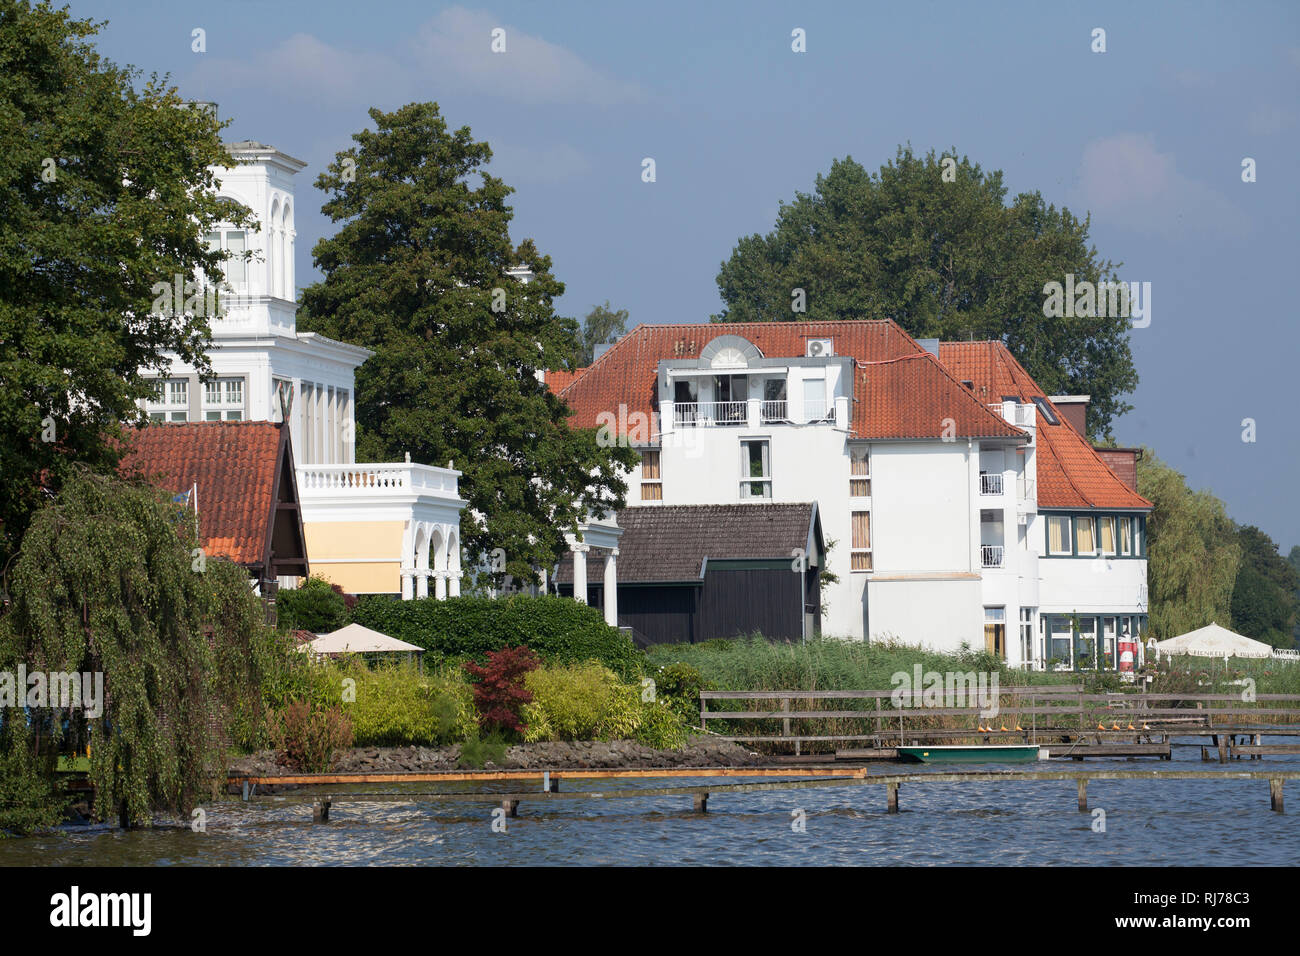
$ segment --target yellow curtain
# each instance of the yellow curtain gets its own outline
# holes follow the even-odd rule
[[[1115,518],[1100,518],[1101,545],[1103,554],[1115,554],[1114,523]]]
[[[1086,554],[1095,552],[1095,544],[1093,524],[1093,518],[1078,518],[1077,523],[1078,549],[1079,554]]]
[[[1069,550],[1066,540],[1066,536],[1069,525],[1069,518],[1052,516],[1048,520],[1049,542],[1049,553],[1061,553]]]

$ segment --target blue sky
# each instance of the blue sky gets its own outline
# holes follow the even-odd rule
[[[72,1],[74,15],[109,21],[97,43],[110,59],[170,74],[187,97],[218,102],[230,138],[266,141],[310,163],[298,186],[298,284],[314,279],[309,249],[328,229],[312,182],[329,158],[369,121],[365,109],[435,99],[453,126],[467,125],[495,149],[492,170],[516,188],[513,239],[533,237],[567,287],[559,310],[577,317],[604,300],[630,311],[633,324],[704,321],[721,306],[714,277],[740,236],[771,229],[778,205],[846,154],[875,169],[907,141],[920,151],[953,146],[986,168],[1003,170],[1010,193],[1038,189],[1049,201],[1092,216],[1092,238],[1102,256],[1122,263],[1121,279],[1152,283],[1152,323],[1131,333],[1140,384],[1116,430],[1122,444],[1148,444],[1190,479],[1223,498],[1236,521],[1260,525],[1286,550],[1300,542],[1298,385],[1300,334],[1294,294],[1300,197],[1300,3],[1113,3],[604,3],[254,2],[250,0],[131,2]],[[505,29],[507,53],[490,53],[491,30]],[[657,182],[641,182],[642,158],[656,159]],[[807,53],[791,52],[791,30],[806,30]],[[1257,182],[1240,179],[1245,156],[1257,161]],[[1106,53],[1091,52],[1093,29],[1106,30]],[[206,30],[206,53],[191,50],[193,29]],[[1255,442],[1241,440],[1246,418],[1255,420]]]

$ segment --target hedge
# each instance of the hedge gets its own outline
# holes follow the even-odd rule
[[[605,665],[626,681],[640,676],[645,658],[626,635],[606,623],[600,610],[568,598],[515,595],[501,598],[459,597],[440,600],[429,598],[404,601],[384,596],[362,597],[353,612],[354,622],[424,648],[435,663],[452,657],[482,660],[487,652],[510,646],[527,645],[547,663],[569,664],[595,660]]]

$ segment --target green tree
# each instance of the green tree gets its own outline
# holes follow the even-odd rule
[[[584,319],[572,367],[582,368],[590,365],[594,360],[595,350],[598,345],[614,342],[627,331],[626,325],[629,315],[626,309],[612,310],[607,299],[604,305],[595,305]]]
[[[333,585],[325,579],[313,576],[297,589],[282,589],[277,592],[276,605],[278,622],[281,627],[289,630],[300,629],[319,634],[331,632],[347,625],[351,618],[347,597],[338,585]]]
[[[1292,546],[1287,559],[1292,568],[1300,581],[1300,544]],[[1295,646],[1300,647],[1300,615],[1297,615],[1297,619],[1293,629],[1293,642]],[[1300,584],[1293,593],[1297,606],[1300,607]]]
[[[140,372],[164,368],[160,353],[169,350],[207,370],[208,318],[183,301],[159,304],[159,285],[191,280],[198,268],[211,277],[221,274],[222,254],[211,252],[202,238],[214,222],[231,216],[216,199],[211,165],[229,163],[214,116],[187,106],[156,74],[135,89],[136,70],[118,67],[98,55],[90,41],[102,24],[72,19],[67,11],[17,0],[0,0],[0,475],[0,564],[10,557],[45,489],[56,489],[75,461],[109,470],[115,462],[111,435],[119,422],[138,416],[135,402],[151,393]]]
[[[451,461],[462,471],[461,494],[470,502],[461,523],[464,546],[475,564],[500,547],[506,554],[504,573],[536,580],[534,567],[551,567],[564,547],[563,535],[592,511],[620,507],[627,490],[618,470],[636,462],[630,448],[598,446],[593,431],[573,431],[567,424],[568,408],[537,379],[538,370],[561,367],[571,358],[576,324],[555,315],[552,302],[564,289],[530,238],[514,246],[507,231],[514,212],[505,200],[513,190],[484,168],[492,156],[488,144],[474,141],[467,126],[451,132],[435,103],[412,103],[391,113],[370,109],[375,129],[359,132],[316,182],[330,196],[322,210],[340,229],[314,246],[314,260],[325,279],[304,290],[298,326],[376,351],[357,373],[357,452],[384,461],[409,452],[415,460],[441,465]],[[507,272],[518,265],[532,271],[526,285]]]
[[[1294,629],[1297,623],[1297,590],[1300,586],[1300,576],[1290,562],[1281,556],[1277,546],[1267,534],[1253,526],[1242,526],[1237,531],[1242,557],[1232,596],[1231,606],[1234,629],[1242,634],[1277,647],[1291,647],[1295,642]]]
[[[1226,627],[1233,626],[1232,600],[1241,554],[1241,544],[1222,502],[1209,492],[1189,490],[1184,476],[1159,459],[1150,449],[1144,449],[1137,468],[1138,491],[1155,505],[1147,523],[1150,628],[1158,639],[1167,639],[1214,622]]]
[[[958,154],[916,156],[908,145],[874,175],[850,157],[833,162],[829,174],[816,177],[815,189],[781,205],[773,232],[741,238],[716,278],[725,307],[714,321],[748,322],[782,320],[893,319],[915,337],[1001,339],[1048,394],[1090,393],[1089,430],[1093,437],[1109,435],[1114,418],[1131,408],[1121,398],[1137,385],[1125,315],[1091,318],[1051,318],[1044,316],[1045,284],[1073,274],[1076,282],[1111,280],[1116,264],[1100,260],[1088,237],[1089,221],[1045,203],[1038,191],[1018,194],[1008,206],[1001,171],[987,172]]]
[[[261,676],[276,644],[259,601],[251,592],[246,571],[228,561],[210,558],[196,564],[194,519],[157,490],[75,468],[57,498],[35,513],[5,582],[13,603],[0,621],[0,670],[14,673],[20,662],[31,671],[102,674],[102,713],[95,715],[80,708],[5,708],[4,764],[50,771],[54,754],[80,752],[89,744],[96,814],[102,818],[124,817],[145,824],[156,809],[186,814],[201,796],[211,793],[223,770],[222,735],[243,746],[257,744],[262,725]],[[33,761],[43,753],[46,759],[38,768]]]

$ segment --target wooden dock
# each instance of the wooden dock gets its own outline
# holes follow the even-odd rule
[[[312,804],[314,821],[328,822],[331,808],[345,803],[496,804],[510,817],[516,816],[521,803],[586,800],[635,799],[689,796],[695,812],[706,813],[710,797],[757,792],[835,787],[884,786],[887,813],[899,813],[901,787],[934,784],[1075,782],[1077,810],[1088,810],[1087,793],[1089,781],[1158,780],[1192,780],[1218,783],[1268,781],[1271,811],[1284,813],[1284,782],[1300,779],[1300,770],[1234,771],[1130,770],[1031,770],[877,773],[861,768],[854,771],[810,768],[793,773],[787,768],[724,768],[683,770],[563,771],[501,771],[482,773],[346,775],[325,775],[264,778],[242,777],[244,800],[254,799],[256,783],[290,782],[322,786],[368,782],[413,782],[419,778],[452,782],[460,780],[541,780],[541,790],[498,792],[407,791],[303,793],[276,795],[277,801]],[[693,777],[781,777],[760,782],[722,783],[600,790],[560,790],[560,779],[650,779],[666,777],[686,778]]]

